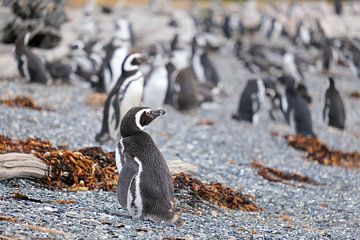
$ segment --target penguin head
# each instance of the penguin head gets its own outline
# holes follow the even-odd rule
[[[329,88],[335,88],[335,83],[334,78],[330,76],[329,78],[328,76],[329,84],[329,86],[328,84]]]
[[[139,70],[141,64],[145,62],[146,61],[145,56],[139,53],[131,53],[133,54],[129,54],[125,59],[122,66],[122,71],[125,72],[130,72]]]
[[[129,110],[124,117],[121,123],[120,132],[122,137],[125,137],[136,134],[143,131],[146,126],[148,125],[158,117],[165,114],[165,111],[161,109],[157,110],[152,110],[151,108],[145,107],[134,107]]]

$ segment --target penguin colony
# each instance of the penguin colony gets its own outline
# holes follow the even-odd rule
[[[196,32],[190,41],[181,41],[181,32],[176,33],[169,42],[155,43],[139,53],[134,53],[133,48],[136,43],[131,23],[126,17],[114,16],[114,30],[108,41],[96,38],[96,25],[91,11],[85,11],[84,21],[84,31],[77,41],[70,45],[67,60],[50,62],[45,61],[31,51],[27,46],[32,33],[23,33],[16,40],[14,55],[21,75],[27,82],[48,84],[50,79],[76,84],[86,84],[96,91],[108,94],[103,109],[103,118],[100,131],[95,137],[96,141],[103,143],[111,140],[116,142],[116,164],[120,174],[117,192],[120,205],[136,218],[170,222],[178,225],[183,221],[175,211],[172,182],[169,170],[162,155],[149,134],[143,129],[166,112],[160,109],[168,105],[181,112],[194,111],[204,103],[218,100],[224,92],[221,80],[221,72],[213,65],[210,55],[210,51],[223,51],[237,58],[242,65],[256,77],[249,79],[239,79],[248,82],[241,93],[239,102],[234,104],[235,113],[231,117],[237,121],[245,121],[256,124],[261,120],[261,110],[266,100],[271,106],[269,113],[272,120],[286,123],[292,127],[296,133],[308,136],[315,136],[309,104],[314,104],[308,90],[312,80],[307,78],[303,71],[319,66],[318,62],[305,59],[296,49],[312,48],[319,51],[321,71],[327,74],[329,86],[324,94],[323,120],[327,125],[343,130],[346,122],[345,105],[336,86],[336,79],[331,73],[331,68],[337,64],[343,64],[349,67],[356,77],[360,79],[360,39],[344,39],[327,37],[318,19],[312,22],[303,19],[298,22],[298,26],[294,34],[290,34],[280,20],[268,13],[263,13],[257,26],[248,27],[243,23],[242,12],[238,11],[221,15],[222,20],[216,19],[214,11],[209,11],[206,16],[200,16],[190,13]],[[243,40],[245,36],[256,36],[272,42],[283,40],[290,42],[290,47],[269,47],[264,44],[247,42]],[[168,24],[175,29],[181,23],[172,18]],[[143,75],[142,65],[148,65],[150,70]],[[293,9],[290,5],[288,15],[290,19]]]

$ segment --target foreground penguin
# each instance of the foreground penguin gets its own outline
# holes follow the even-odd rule
[[[117,193],[118,199],[122,208],[127,209],[134,218],[138,218],[155,221],[166,221],[175,224],[181,224],[182,220],[174,211],[174,204],[173,197],[174,193],[171,175],[167,165],[162,155],[150,135],[143,131],[145,127],[158,117],[166,113],[164,110],[155,110],[145,107],[136,107],[130,109],[125,116],[121,124],[121,139],[118,144],[116,150],[116,162],[120,175],[118,180]]]
[[[33,53],[27,48],[27,44],[30,38],[31,33],[27,33],[19,36],[16,41],[15,46],[15,50],[14,54],[16,59],[18,63],[18,68],[21,75],[23,77],[30,83],[38,83],[47,84],[47,78],[45,66],[39,57]]]
[[[122,120],[127,111],[133,107],[140,106],[142,102],[143,94],[144,78],[142,73],[139,68],[142,61],[144,60],[141,54],[137,53],[129,54],[125,59],[122,65],[122,74],[108,96],[105,102],[101,132],[95,136],[95,140],[102,143],[110,139],[117,141],[119,138],[121,119]]]
[[[258,120],[258,113],[260,109],[260,105],[263,100],[265,96],[265,88],[264,83],[262,79],[249,79],[241,95],[238,107],[237,113],[233,114],[232,118],[236,120],[252,122],[252,123],[257,124]]]
[[[308,108],[305,99],[300,95],[298,91],[294,86],[295,85],[291,85],[286,87],[286,101],[287,99],[286,109],[284,109],[286,121],[292,126],[294,126],[297,134],[300,134],[306,136],[315,136],[312,127],[312,122],[310,110]]]
[[[325,105],[323,111],[323,119],[327,122],[329,126],[335,127],[341,129],[345,129],[345,118],[346,120],[344,104],[341,97],[339,93],[335,87],[335,83],[333,78],[329,76],[329,87],[326,91],[325,96]]]

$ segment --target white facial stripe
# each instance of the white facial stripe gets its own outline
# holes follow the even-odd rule
[[[31,34],[32,33],[28,32],[25,34],[24,43],[25,46],[29,44],[28,43],[30,39]]]
[[[140,54],[134,54],[130,56],[126,59],[124,66],[124,70],[127,71],[133,71],[139,69],[139,66],[137,65],[132,65],[132,63],[131,62],[136,58],[140,57]]]
[[[135,118],[135,122],[137,126],[140,130],[143,130],[145,126],[142,126],[140,122],[141,117],[144,112],[147,112],[152,110],[148,108],[149,109],[143,109],[136,113]]]

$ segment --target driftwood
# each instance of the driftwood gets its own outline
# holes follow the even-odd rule
[[[4,180],[18,178],[41,179],[48,176],[50,172],[49,167],[44,161],[38,158],[31,154],[9,153],[5,154],[0,154],[0,180]],[[167,163],[171,173],[174,175],[182,172],[193,175],[197,173],[198,167],[180,160],[171,160],[167,162]]]
[[[0,154],[0,180],[3,180],[15,178],[22,178],[39,179],[45,177],[48,172],[48,167],[46,163],[31,154],[12,153]]]

